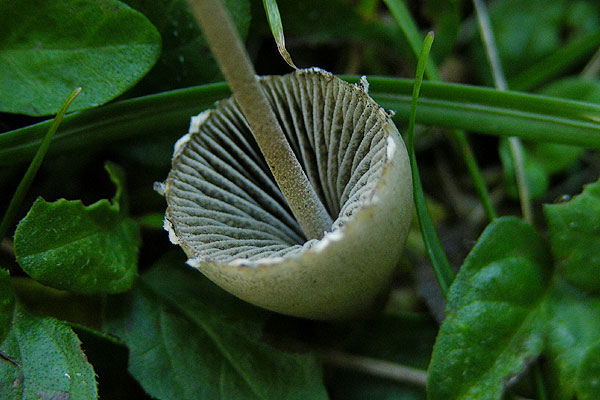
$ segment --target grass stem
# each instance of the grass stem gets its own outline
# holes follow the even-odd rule
[[[473,0],[482,39],[485,48],[486,54],[492,73],[495,86],[498,90],[503,91],[507,90],[507,84],[500,59],[498,54],[493,32],[486,7],[482,0]],[[527,180],[524,162],[524,155],[523,146],[519,138],[509,137],[509,143],[510,151],[514,166],[519,197],[522,212],[524,220],[533,224],[533,214],[530,199],[530,193]]]
[[[472,180],[485,212],[490,221],[496,218],[497,214],[491,201],[489,193],[468,140],[466,134],[463,130],[455,129],[450,131],[450,138],[461,155],[470,174]],[[415,57],[418,57],[421,50],[421,37],[417,27],[406,6],[402,0],[384,0],[387,6],[410,45]],[[425,69],[425,75],[429,81],[442,81],[441,76],[433,59],[429,59]]]
[[[189,5],[194,16],[202,28],[213,54],[232,90],[235,99],[239,104],[260,149],[277,183],[301,227],[308,239],[321,238],[325,232],[331,229],[332,221],[295,156],[262,89],[250,60],[227,11],[220,0],[190,0]]]
[[[424,387],[427,383],[427,372],[419,369],[409,367],[388,361],[350,354],[344,352],[332,350],[322,350],[319,354],[324,363],[328,365],[350,370],[365,373],[377,377],[391,380],[401,383],[408,383]]]
[[[423,240],[437,280],[444,297],[447,298],[450,286],[454,278],[454,273],[448,261],[427,208],[425,197],[421,183],[416,158],[414,147],[414,131],[416,116],[417,102],[419,95],[424,72],[429,53],[433,40],[433,32],[430,32],[426,37],[418,60],[417,69],[413,90],[408,130],[407,131],[407,148],[410,160],[413,183],[413,193],[416,212],[420,224]]]
[[[18,186],[0,223],[0,242],[4,238],[13,222],[26,194],[31,186],[33,180],[39,169],[48,150],[53,137],[62,121],[63,118],[69,107],[81,91],[81,86],[72,92],[63,103],[42,141],[36,153]]]

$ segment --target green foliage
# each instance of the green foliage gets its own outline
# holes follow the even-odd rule
[[[529,190],[529,195],[532,200],[536,200],[542,198],[547,192],[549,184],[549,174],[535,157],[533,157],[524,147],[524,163],[527,186]],[[509,143],[507,139],[502,139],[499,146],[499,153],[503,168],[504,182],[507,192],[512,198],[518,198],[518,192],[516,180],[516,174],[512,156],[510,152]]]
[[[467,258],[451,288],[446,310],[447,315],[435,345],[429,370],[429,393],[432,399],[500,399],[509,380],[522,374],[526,366],[542,352],[549,363],[556,398],[569,399],[576,395],[583,398],[597,392],[597,353],[590,353],[600,339],[600,299],[597,295],[600,274],[598,270],[598,229],[600,222],[599,181],[586,188],[582,194],[563,204],[546,205],[544,209],[549,226],[549,242],[525,222],[512,218],[501,218],[488,226]]]
[[[592,2],[580,0],[575,1],[565,0],[558,0],[550,2],[543,0],[533,0],[525,2],[518,0],[503,0],[494,2],[490,10],[490,18],[495,35],[499,54],[507,78],[510,78],[559,49],[563,44],[564,37],[571,40],[596,30],[597,20],[600,15],[600,7]],[[489,82],[490,73],[480,44],[473,40],[473,56],[479,61],[474,63],[481,77]],[[477,32],[473,32],[473,38],[477,39]]]
[[[488,226],[467,258],[450,290],[447,307],[447,315],[435,344],[429,371],[428,393],[431,399],[499,399],[509,378],[519,375],[525,368],[542,350],[543,343],[541,305],[546,289],[551,261],[548,249],[543,237],[527,224],[514,218],[499,218]]]
[[[18,186],[0,222],[0,238],[5,236],[13,222],[18,208],[21,204],[35,177],[41,165],[48,150],[53,137],[70,105],[81,91],[81,88],[76,88],[67,98],[59,110],[43,139],[37,151],[26,172]]]
[[[544,206],[544,212],[548,221],[549,238],[552,245],[552,252],[556,263],[556,267],[563,278],[578,288],[588,292],[600,294],[600,256],[591,249],[600,249],[600,181],[586,187],[582,194],[577,196],[567,203],[559,204],[549,204]]]
[[[8,336],[0,347],[0,351],[6,359],[0,361],[0,398],[8,400],[27,399],[70,399],[93,400],[97,398],[95,375],[93,370],[80,348],[80,341],[70,328],[51,318],[43,318],[30,314],[18,304],[15,310],[13,323]]]
[[[600,398],[600,342],[598,342],[594,345],[591,345],[587,350],[579,366],[576,381],[577,392],[579,400],[591,400]]]
[[[39,197],[25,218],[19,223],[15,235],[15,253],[20,266],[33,278],[48,286],[84,294],[107,293],[115,293],[128,290],[132,285],[137,273],[137,250],[140,244],[139,229],[135,222],[124,216],[123,207],[120,203],[123,191],[122,185],[124,178],[123,171],[111,164],[107,164],[106,168],[117,187],[117,192],[112,202],[105,199],[85,207],[81,201],[69,201],[62,199],[50,204]]]
[[[321,382],[320,369],[313,356],[285,353],[263,342],[261,332],[266,313],[235,298],[214,285],[200,274],[185,267],[182,258],[170,256],[160,261],[155,267],[142,276],[136,288],[127,294],[110,298],[106,326],[107,331],[125,341],[130,350],[129,370],[149,394],[160,399],[232,398],[255,399],[325,399],[327,396]]]
[[[86,0],[74,0],[67,3],[55,3],[39,0],[25,2],[2,0],[0,4],[3,26],[0,37],[0,111],[41,116],[55,113],[72,90],[77,87],[83,87],[83,93],[74,104],[72,110],[84,109],[102,104],[116,97],[135,84],[154,64],[160,51],[160,35],[144,16],[115,0],[90,1]]]
[[[13,313],[15,305],[15,296],[10,283],[10,277],[9,272],[3,269],[0,269],[0,344],[4,341],[10,329],[13,317]]]
[[[586,386],[593,384],[593,380],[588,383],[578,379],[578,374],[584,367],[584,360],[586,353],[600,338],[600,298],[588,295],[574,288],[558,277],[553,283],[547,305],[547,347],[545,353],[550,365],[552,389],[557,399],[570,399],[579,392],[587,390]]]
[[[569,201],[540,207],[539,200],[580,192],[582,184],[598,179],[600,139],[600,51],[600,6],[594,0],[496,0],[488,4],[499,53],[512,91],[500,92],[483,86],[492,83],[471,6],[466,1],[418,0],[277,0],[287,47],[301,67],[319,66],[357,83],[359,74],[368,75],[370,96],[394,113],[397,126],[404,135],[411,112],[414,70],[425,33],[434,29],[436,38],[429,61],[416,109],[415,154],[423,163],[412,172],[423,180],[423,202],[435,200],[444,216],[426,228],[431,237],[437,233],[453,268],[463,264],[450,288],[445,319],[436,312],[444,308],[443,297],[423,253],[410,246],[392,283],[395,308],[361,321],[323,323],[275,315],[234,299],[188,267],[174,253],[163,230],[164,202],[151,187],[168,172],[174,142],[187,130],[190,118],[231,94],[221,75],[185,0],[76,0],[65,2],[0,0],[0,210],[7,221],[0,237],[0,399],[184,399],[189,398],[330,399],[480,399],[597,400],[600,393],[600,180]],[[446,129],[465,129],[499,215],[515,210],[513,167],[505,143],[478,138],[470,133],[523,138],[527,179],[535,199],[535,228],[516,218],[499,218],[481,232],[485,222],[474,196],[478,184],[469,179],[456,155],[466,160],[465,136],[437,134]],[[262,0],[224,0],[260,74],[289,71],[277,54]],[[24,170],[37,152],[54,122],[29,117],[54,114],[74,87],[84,87],[56,134],[38,174],[27,177],[33,193],[19,189],[15,205],[7,208]],[[428,373],[429,387],[398,377],[388,378],[362,364],[334,363],[325,355],[336,352],[404,365]],[[106,167],[117,191],[113,199],[102,199],[109,183],[100,167],[109,158],[124,168]],[[9,228],[25,213],[12,242]],[[453,279],[449,268],[444,269],[447,283]],[[441,245],[436,247],[439,261],[444,255]]]
[[[576,163],[584,153],[585,149],[577,146],[571,146],[545,142],[526,142],[524,148],[526,174],[532,199],[539,199],[546,195],[551,176],[566,171]],[[542,90],[542,94],[557,97],[600,104],[600,82],[594,79],[572,77],[557,81]],[[513,198],[517,198],[517,191],[515,183],[514,168],[509,152],[507,141],[502,141],[499,148],[504,174],[504,179],[507,191]]]

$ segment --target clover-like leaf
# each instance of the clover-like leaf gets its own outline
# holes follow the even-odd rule
[[[547,221],[552,253],[555,259],[555,264],[560,274],[569,282],[583,290],[596,293],[600,292],[600,180],[595,183],[586,186],[583,192],[566,203],[544,205],[544,211]]]
[[[548,283],[551,263],[551,258],[544,238],[529,225],[515,218],[499,218],[488,226],[465,261],[450,290],[447,307],[447,317],[442,326],[435,344],[428,375],[428,392],[431,400],[472,399],[499,399],[507,385],[525,369],[527,365],[542,352],[544,337],[542,306]]]
[[[38,197],[27,216],[18,224],[15,236],[15,254],[22,269],[33,278],[46,285],[85,294],[122,292],[130,288],[137,274],[137,252],[140,242],[139,226],[132,220],[124,216],[124,210],[120,202],[123,192],[122,185],[123,173],[113,165],[107,164],[106,168],[117,187],[117,192],[112,202],[104,199],[85,207],[81,201],[68,201],[63,198],[51,204]]]
[[[71,111],[92,107],[109,101],[131,87],[152,67],[159,55],[161,46],[159,33],[144,16],[116,0],[72,0],[68,2],[52,2],[41,0],[18,1],[2,0],[0,5],[3,27],[0,34],[0,111],[40,116],[54,114],[60,107],[64,98],[76,87],[83,87],[82,93],[72,106]]]
[[[16,304],[13,322],[9,335],[0,347],[0,351],[5,359],[0,361],[0,398],[4,400],[39,399],[66,399],[93,400],[97,398],[97,392],[94,372],[80,348],[80,341],[70,328],[55,319],[35,316],[25,311],[21,305]]]
[[[327,398],[322,382],[320,367],[313,356],[287,353],[277,350],[262,340],[262,327],[266,312],[241,301],[223,291],[200,274],[184,266],[184,258],[167,256],[140,278],[134,290],[126,294],[109,297],[105,327],[108,332],[121,338],[130,349],[129,371],[150,395],[162,400],[211,399],[322,399]]]

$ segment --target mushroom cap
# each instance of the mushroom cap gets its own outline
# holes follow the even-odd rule
[[[368,96],[366,79],[355,85],[345,82],[324,71],[313,68],[285,75],[261,78],[261,82],[285,134],[309,179],[334,221],[330,231],[320,239],[306,240],[262,157],[239,107],[233,98],[218,102],[215,110],[208,110],[193,118],[189,132],[176,143],[171,170],[166,181],[157,188],[165,194],[168,205],[165,218],[165,227],[172,242],[180,245],[188,256],[188,264],[197,269],[218,285],[241,299],[276,312],[313,319],[342,319],[356,317],[372,309],[378,297],[389,285],[391,276],[400,258],[412,217],[412,182],[407,152],[401,137],[387,112]]]

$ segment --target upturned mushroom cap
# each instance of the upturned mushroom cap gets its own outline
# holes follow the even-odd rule
[[[193,118],[189,133],[176,142],[171,170],[166,181],[157,188],[165,194],[168,205],[165,218],[165,227],[172,242],[181,245],[188,257],[188,264],[199,270],[218,285],[243,300],[280,313],[315,319],[342,319],[357,316],[371,309],[378,295],[387,287],[402,252],[412,217],[412,183],[407,152],[401,137],[387,112],[375,103],[366,93],[366,80],[357,85],[347,83],[322,70],[309,68],[286,75],[262,78],[261,82],[286,136],[314,188],[334,220],[331,230],[320,239],[307,241],[278,189],[238,106],[232,98],[219,102],[214,110],[206,111]]]

